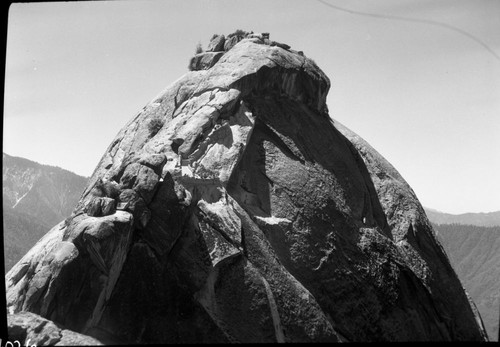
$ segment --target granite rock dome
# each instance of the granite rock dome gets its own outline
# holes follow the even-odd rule
[[[8,310],[12,313],[30,311],[76,332],[113,343],[246,342],[311,342],[453,340],[485,341],[481,320],[450,264],[414,192],[394,168],[366,142],[329,116],[326,100],[331,81],[311,59],[287,45],[269,40],[269,34],[240,32],[236,35],[214,36],[207,52],[198,54],[190,61],[191,70],[164,90],[122,128],[103,155],[72,215],[51,229],[6,276]]]

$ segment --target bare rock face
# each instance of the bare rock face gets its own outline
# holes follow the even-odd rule
[[[74,346],[103,345],[103,343],[95,338],[77,333],[73,331],[62,328],[52,322],[33,313],[29,312],[19,312],[19,313],[8,315],[7,319],[8,325],[9,337],[10,341],[17,341],[23,346],[30,346],[34,345],[39,346],[47,345],[60,346]]]
[[[312,60],[286,45],[269,40],[269,34],[242,33],[214,42],[211,54],[225,46],[217,61],[205,68],[189,72],[157,96],[122,129],[105,152],[72,215],[51,230],[6,276],[9,312],[31,311],[77,332],[97,337],[97,332],[131,343],[304,342],[454,340],[485,341],[484,330],[435,235],[415,194],[394,168],[364,141],[329,117],[325,99],[331,82]]]

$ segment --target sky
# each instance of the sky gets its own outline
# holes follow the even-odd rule
[[[332,84],[327,101],[331,117],[348,127],[366,140],[395,167],[410,185],[423,205],[448,213],[500,211],[500,13],[500,0],[130,0],[107,1],[11,3],[8,19],[3,128],[3,151],[7,154],[61,167],[84,176],[90,176],[108,146],[121,128],[156,95],[188,71],[188,62],[199,42],[205,48],[213,34],[228,34],[238,29],[270,33],[271,39],[285,43],[311,57],[329,77]]]

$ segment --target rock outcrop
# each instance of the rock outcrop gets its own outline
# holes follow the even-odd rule
[[[10,342],[15,341],[19,342],[21,346],[74,346],[103,345],[103,343],[95,338],[77,333],[73,331],[62,328],[50,321],[30,312],[19,312],[19,313],[8,315],[7,320]]]
[[[240,32],[210,44],[210,55],[225,47],[217,61],[184,75],[155,98],[121,130],[105,152],[72,215],[51,230],[6,276],[8,305],[10,312],[31,311],[77,332],[92,336],[103,332],[117,340],[136,343],[221,342],[331,342],[352,341],[485,340],[484,332],[456,275],[438,242],[415,194],[395,169],[364,141],[329,117],[326,98],[331,82],[311,59],[285,45],[269,40],[269,35]]]

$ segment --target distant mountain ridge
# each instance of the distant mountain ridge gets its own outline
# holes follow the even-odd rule
[[[88,179],[61,168],[42,164],[20,157],[16,157],[3,153],[2,178],[2,188],[4,227],[5,269],[9,269],[53,226],[70,215],[73,207],[77,202],[86,184]]]
[[[431,222],[438,224],[461,224],[466,225],[487,226],[500,226],[500,211],[497,211],[485,213],[473,213],[453,214],[441,212],[432,208],[424,207],[427,216]]]
[[[424,208],[429,219],[433,225],[438,239],[444,248],[452,265],[463,285],[474,301],[480,313],[486,328],[490,341],[498,341],[499,327],[500,295],[498,288],[500,288],[500,245],[500,211],[487,213],[468,213],[456,215],[441,212],[428,208]]]

